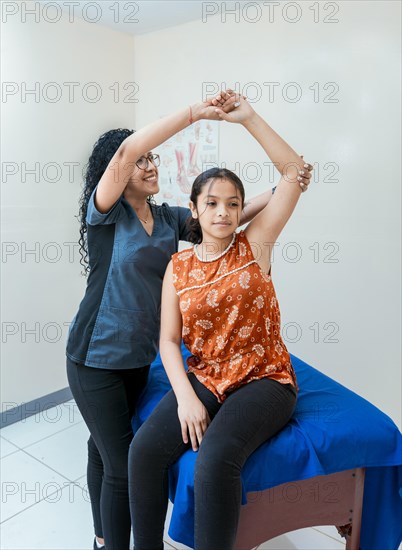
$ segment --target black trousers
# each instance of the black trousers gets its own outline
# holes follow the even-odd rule
[[[122,370],[112,370],[95,368],[76,363],[67,358],[67,374],[71,391],[91,435],[88,441],[88,456],[87,481],[91,502],[95,534],[105,539],[106,550],[129,550],[131,524],[128,493],[128,452],[133,435],[131,421],[139,395],[145,386],[148,378],[149,366],[136,369]]]
[[[189,374],[189,379],[196,393],[208,411],[211,420],[198,451],[195,469],[195,550],[231,550],[235,542],[241,503],[241,469],[251,453],[285,426],[292,414],[296,403],[296,392],[292,385],[265,378],[248,383],[230,394],[223,404],[219,403],[213,393],[200,383],[193,374]],[[168,468],[192,445],[183,443],[180,424],[177,413],[177,402],[174,394],[171,390],[161,401],[135,435],[130,447],[129,458],[129,491],[135,550],[162,550],[164,525],[168,501]]]

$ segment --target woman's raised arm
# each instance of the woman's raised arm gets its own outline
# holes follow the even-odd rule
[[[149,124],[128,137],[124,140],[114,155],[99,182],[96,194],[96,207],[101,212],[108,212],[122,194],[134,169],[136,161],[142,156],[194,122],[201,119],[220,120],[210,99],[206,101],[195,103]]]

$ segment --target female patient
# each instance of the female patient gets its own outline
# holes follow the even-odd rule
[[[194,247],[175,254],[168,265],[163,284],[160,347],[162,360],[173,389],[166,395],[134,437],[129,454],[129,487],[135,550],[158,550],[163,548],[163,532],[168,500],[168,467],[190,448],[198,452],[195,471],[195,550],[231,550],[235,543],[241,500],[241,469],[251,453],[285,426],[292,414],[296,403],[297,385],[289,354],[280,335],[280,313],[271,277],[271,250],[297,204],[301,191],[297,182],[308,182],[312,166],[304,162],[241,97],[240,106],[229,113],[217,108],[218,115],[225,121],[241,123],[260,144],[282,174],[274,196],[244,231],[236,232],[244,202],[244,188],[239,178],[230,170],[213,168],[199,175],[194,182],[190,198]],[[182,337],[192,355],[188,360],[188,373],[185,372],[180,347]]]

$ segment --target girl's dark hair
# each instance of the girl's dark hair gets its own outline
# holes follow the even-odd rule
[[[197,205],[197,200],[202,191],[203,187],[208,183],[213,183],[213,179],[226,179],[232,182],[233,184],[240,193],[242,205],[243,209],[245,197],[245,193],[243,184],[239,177],[233,172],[225,168],[212,168],[199,174],[193,183],[191,191],[190,198],[194,205]],[[200,244],[202,241],[202,230],[198,219],[190,218],[189,225],[190,230],[189,241],[195,244]]]
[[[84,269],[85,276],[89,273],[87,239],[87,229],[86,218],[89,199],[94,189],[98,183],[115,153],[121,144],[126,138],[135,132],[132,130],[119,128],[108,131],[100,136],[94,146],[86,167],[83,189],[79,199],[79,212],[78,216],[80,223],[80,234],[79,243],[80,247],[79,251],[81,256],[80,262]]]

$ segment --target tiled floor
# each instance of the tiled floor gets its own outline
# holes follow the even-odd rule
[[[2,493],[1,506],[1,528],[0,549],[7,550],[91,550],[93,542],[92,522],[89,501],[85,486],[87,429],[74,402],[70,401],[5,428],[0,431]],[[303,529],[278,537],[259,546],[257,550],[339,550],[345,547],[343,541],[338,535],[335,527]],[[165,532],[165,548],[169,550],[176,549],[184,550],[189,548],[171,539]],[[166,524],[168,525],[171,509]]]

